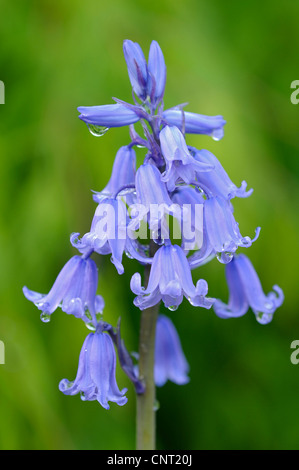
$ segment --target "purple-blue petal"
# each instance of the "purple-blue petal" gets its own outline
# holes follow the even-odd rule
[[[122,146],[118,151],[115,158],[110,179],[108,183],[104,189],[99,193],[107,195],[113,196],[119,192],[123,187],[123,189],[135,183],[136,163],[136,154],[133,148],[129,146]]]
[[[197,172],[196,177],[199,185],[206,193],[210,197],[215,196],[219,196],[226,199],[231,199],[235,197],[245,198],[251,195],[253,191],[253,189],[246,191],[247,184],[244,180],[239,189],[231,180],[216,156],[207,150],[198,150],[193,147],[189,147],[189,150],[197,162],[213,165],[213,169],[207,173]]]
[[[213,306],[215,313],[221,318],[230,318],[243,316],[248,310],[249,306],[239,274],[235,261],[236,257],[234,257],[232,261],[225,265],[225,271],[227,283],[229,290],[229,300],[227,304],[218,299],[216,301]]]
[[[273,287],[276,293],[271,292],[267,295],[264,294],[262,286],[258,276],[249,258],[242,254],[235,259],[240,278],[243,286],[244,292],[250,306],[254,312],[258,321],[264,324],[272,320],[273,315],[276,309],[282,305],[284,298],[283,291],[277,286]]]
[[[156,103],[162,100],[164,94],[166,79],[166,68],[163,54],[161,49],[159,45],[156,41],[152,41],[150,48],[148,60],[148,94],[150,97],[152,102]]]
[[[116,104],[105,105],[95,106],[84,106],[78,107],[79,114],[80,112],[79,118],[87,124],[110,128],[111,127],[120,127],[128,125],[135,123],[139,121],[139,117],[134,111],[123,105],[118,103]]]
[[[130,40],[125,40],[123,44],[123,51],[127,66],[130,81],[133,89],[136,94],[140,99],[145,100],[147,96],[147,89],[148,75],[147,64],[142,50],[139,44],[134,42]]]
[[[134,301],[135,305],[142,309],[153,305],[161,300],[163,301],[166,307],[172,310],[176,309],[182,301],[184,296],[189,300],[192,305],[206,308],[210,308],[214,301],[214,299],[206,297],[207,291],[207,284],[205,280],[200,280],[195,287],[192,279],[190,267],[185,254],[180,246],[168,244],[160,247],[155,254],[152,263],[148,284],[146,289],[141,286],[141,277],[139,273],[135,273],[131,280],[131,289],[137,296]]]
[[[124,396],[126,389],[120,391],[117,384],[115,375],[116,371],[116,356],[112,340],[108,334],[100,331],[94,333],[90,333],[85,340],[79,356],[79,362],[77,375],[74,381],[70,382],[66,379],[62,380],[59,385],[59,389],[66,395],[74,395],[81,392],[81,398],[88,401],[97,400],[104,409],[109,409],[109,401],[114,402],[121,406],[127,402],[127,398]]]
[[[188,371],[189,373],[189,365],[184,355],[178,333],[172,321],[164,315],[159,315],[158,318],[156,328],[155,354],[154,375],[156,385],[160,387],[162,386],[169,380],[179,385],[185,384],[189,382]]]
[[[65,265],[57,277],[51,289],[47,295],[36,294],[25,287],[23,291],[25,296],[30,300],[34,302],[36,306],[46,314],[50,315],[60,306],[63,311],[76,317],[81,319],[87,323],[92,322],[95,328],[97,323],[96,314],[103,309],[104,302],[101,297],[96,295],[98,280],[97,268],[95,262],[89,257],[85,259],[79,256],[74,256]]]
[[[179,128],[182,132],[184,131],[187,133],[203,134],[212,136],[216,140],[220,140],[224,135],[223,128],[226,122],[221,115],[213,116],[208,116],[194,113],[190,112],[186,112],[181,109],[171,108],[163,112],[163,118],[167,121],[169,125],[173,125]]]
[[[282,305],[284,298],[283,291],[279,286],[275,285],[272,292],[267,295],[264,294],[260,280],[250,260],[243,253],[234,257],[232,261],[226,265],[226,277],[229,289],[229,302],[226,304],[217,299],[214,305],[215,313],[222,318],[238,317],[244,315],[250,306],[254,313],[258,322],[262,324],[266,324],[270,322],[276,309]]]
[[[215,196],[206,200],[204,206],[204,221],[211,246],[215,252],[220,254],[219,260],[224,263],[231,261],[231,256],[223,256],[223,255],[235,252],[238,247],[248,247],[259,237],[260,227],[257,228],[255,237],[251,240],[249,236],[243,237],[240,232],[239,227],[234,217],[231,202],[221,197]]]
[[[148,208],[152,204],[163,205],[161,204],[172,205],[166,186],[161,180],[161,175],[159,171],[156,166],[149,163],[145,163],[139,167],[136,173],[136,177],[135,181],[136,185],[136,190],[137,198],[138,202]]]

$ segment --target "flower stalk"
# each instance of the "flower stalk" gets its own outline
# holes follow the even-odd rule
[[[160,303],[157,304],[142,311],[140,324],[139,347],[139,379],[145,386],[145,391],[141,394],[137,394],[136,425],[136,450],[154,450],[156,443],[156,411],[155,407],[156,397],[156,390],[154,378],[155,342],[156,326],[159,311]],[[144,272],[146,286],[148,283],[150,270],[150,266],[146,265]],[[152,257],[157,250],[157,245],[151,240],[150,247],[150,254]]]

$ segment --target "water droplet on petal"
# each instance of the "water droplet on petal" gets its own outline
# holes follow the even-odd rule
[[[127,251],[125,251],[125,255],[130,259],[134,259],[132,255],[130,255],[132,254]]]
[[[259,312],[257,313],[256,314],[256,318],[257,322],[263,325],[270,323],[273,317],[273,314],[271,313]]]
[[[228,264],[233,258],[233,253],[229,252],[220,252],[216,254],[216,256],[219,262],[221,262],[223,264]]]
[[[126,187],[128,188],[125,188],[118,193],[118,196],[122,197],[128,195],[128,194],[132,194],[135,193],[135,188],[133,187],[134,188],[130,187]]]
[[[176,311],[178,309],[178,305],[171,305],[173,306],[169,306],[168,309],[171,311]]]
[[[159,246],[164,244],[164,239],[161,235],[161,231],[159,230],[157,231],[152,231],[152,238],[154,242],[155,243]]]
[[[160,238],[156,238],[158,239],[154,239],[154,242],[158,245],[160,246],[164,244],[164,239]]]
[[[94,332],[95,330],[96,332],[96,328],[92,322],[87,322],[89,323],[85,323],[86,326],[89,330]]]
[[[78,233],[73,233],[70,238],[71,242],[73,245],[74,246],[78,245],[80,242],[78,234],[79,235]]]
[[[86,398],[84,392],[80,391],[80,397],[82,401],[86,401]]]
[[[51,317],[51,315],[50,314],[46,312],[42,312],[40,316],[41,321],[45,323],[48,323],[50,321]]]
[[[212,138],[214,141],[218,141],[221,140],[224,134],[224,132],[222,128],[218,129],[213,130],[212,135],[211,133]]]
[[[154,403],[153,410],[154,411],[158,411],[160,408],[160,402],[156,399]]]
[[[93,136],[99,137],[104,135],[109,129],[109,128],[101,126],[94,125],[92,124],[88,124],[87,126],[90,132]]]

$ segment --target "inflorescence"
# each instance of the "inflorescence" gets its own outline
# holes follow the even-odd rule
[[[231,180],[219,161],[210,151],[189,146],[185,139],[185,134],[205,134],[218,141],[223,137],[225,121],[222,116],[207,116],[185,111],[185,104],[164,110],[163,98],[166,80],[166,67],[161,49],[156,41],[152,41],[147,62],[139,45],[129,40],[125,40],[123,49],[131,83],[134,105],[114,98],[114,104],[78,108],[80,119],[86,123],[91,133],[96,136],[104,135],[111,127],[129,126],[131,142],[117,151],[110,180],[102,191],[92,194],[97,206],[89,232],[80,237],[79,233],[71,234],[71,243],[80,253],[71,258],[62,269],[48,294],[42,295],[24,287],[23,294],[41,310],[41,320],[48,322],[53,312],[59,307],[65,312],[81,319],[91,331],[85,339],[80,355],[77,375],[74,381],[62,380],[58,387],[66,396],[80,393],[82,400],[97,400],[104,408],[109,409],[108,401],[123,405],[127,402],[126,389],[120,391],[115,379],[116,351],[122,368],[134,384],[137,393],[144,393],[144,385],[138,377],[138,367],[127,350],[120,333],[120,321],[115,329],[103,320],[104,299],[96,294],[98,285],[98,272],[96,263],[91,257],[94,252],[103,255],[111,254],[111,260],[120,275],[124,272],[122,260],[124,253],[144,266],[150,266],[150,275],[146,286],[142,286],[141,274],[133,274],[130,285],[135,296],[134,303],[141,311],[162,302],[170,310],[176,310],[186,296],[191,305],[213,310],[221,318],[241,317],[251,308],[260,324],[271,322],[275,310],[283,303],[283,292],[276,284],[268,295],[264,294],[260,281],[249,259],[244,254],[236,255],[237,247],[250,247],[259,235],[260,228],[256,229],[254,238],[242,235],[234,216],[232,201],[235,197],[243,198],[252,195],[244,180],[238,188]],[[168,379],[180,385],[187,383],[189,367],[183,352],[177,332],[169,316],[160,315],[157,320],[154,373],[156,386],[163,386]],[[216,298],[208,297],[208,284],[203,278],[193,283],[191,271],[215,258],[224,264],[230,299],[227,304]],[[137,169],[135,148],[145,149],[146,153],[143,163]],[[150,243],[155,243],[155,253],[150,257]],[[143,135],[135,129],[137,122]],[[170,220],[174,225],[170,231]]]

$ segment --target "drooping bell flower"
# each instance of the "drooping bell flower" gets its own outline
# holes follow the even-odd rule
[[[168,193],[167,188],[165,183],[161,181],[161,175],[157,167],[153,164],[149,163],[145,163],[139,167],[136,173],[135,183],[136,187],[136,197],[137,203],[131,214],[132,219],[128,226],[131,231],[138,230],[141,222],[143,220],[147,221],[150,230],[153,235],[153,238],[158,240],[159,237],[168,238],[169,233],[166,216],[170,214],[180,216],[176,213],[177,209],[180,213],[180,209],[173,204]]]
[[[135,184],[136,162],[136,154],[134,149],[130,146],[123,146],[118,150],[114,161],[111,175],[110,179],[108,183],[103,190],[99,192],[95,192],[93,197],[96,202],[102,201],[103,197],[108,196],[113,198],[120,193],[123,194],[129,193],[135,189],[132,189]]]
[[[251,195],[254,189],[246,190],[247,184],[244,180],[239,188],[233,183],[217,158],[212,153],[207,150],[198,150],[193,147],[188,147],[195,160],[199,162],[212,165],[213,169],[209,173],[197,172],[196,177],[198,184],[205,192],[210,197],[219,196],[225,199],[231,199],[235,197],[245,198]]]
[[[282,305],[284,298],[283,290],[277,285],[273,285],[273,290],[269,294],[265,295],[259,278],[249,258],[243,254],[234,256],[232,261],[225,266],[226,277],[229,290],[229,300],[227,304],[217,299],[213,306],[215,313],[222,318],[226,318],[239,317],[243,315],[251,308],[255,315],[258,322],[262,324],[266,324],[270,322],[276,309]]]
[[[91,323],[95,326],[97,322],[95,314],[103,312],[104,302],[103,297],[96,295],[98,280],[97,266],[93,260],[76,255],[69,260],[60,272],[48,294],[44,295],[30,290],[26,287],[23,288],[23,292],[26,298],[34,303],[42,312],[41,317],[42,321],[46,322],[50,320],[50,316],[59,306],[66,313],[82,319],[86,323]]]
[[[141,282],[141,277],[139,273],[135,273],[131,280],[131,289],[137,296],[134,300],[134,304],[142,310],[157,304],[162,300],[165,306],[171,310],[175,310],[181,304],[184,295],[193,306],[200,306],[206,308],[210,308],[215,300],[206,296],[208,291],[207,281],[200,279],[195,286],[193,282],[189,265],[185,254],[181,247],[177,245],[171,245],[170,243],[160,247],[154,256],[151,268],[148,284],[146,288],[142,287]]]
[[[161,131],[159,135],[162,153],[166,162],[166,170],[162,177],[162,181],[167,182],[168,191],[173,191],[175,188],[175,183],[179,180],[191,185],[196,179],[196,172],[204,172],[209,171],[215,167],[211,164],[207,163],[201,163],[191,156],[184,138],[180,130],[174,126],[165,126]]]
[[[182,220],[180,220],[181,246],[185,251],[194,250],[206,250],[205,246],[207,237],[204,234],[203,209],[205,201],[204,197],[197,189],[186,186],[179,186],[172,196],[172,201],[182,207]],[[209,252],[206,252],[206,256],[209,256],[212,250],[212,247]]]
[[[238,224],[234,217],[231,202],[217,196],[206,200],[204,204],[204,222],[208,238],[213,250],[218,256],[219,261],[226,263],[230,261],[234,252],[236,251],[238,247],[250,247],[254,241],[258,238],[260,231],[260,227],[257,227],[255,237],[252,239],[248,236],[243,237],[240,232]]]
[[[80,393],[82,400],[87,401],[97,400],[107,411],[110,407],[108,402],[114,402],[120,406],[122,406],[127,403],[127,399],[124,395],[128,389],[119,390],[115,377],[116,369],[116,356],[113,342],[108,333],[102,332],[99,325],[95,333],[90,333],[86,338],[81,349],[77,374],[75,380],[71,382],[67,379],[61,380],[59,384],[59,390],[66,395],[75,395]]]
[[[189,373],[189,365],[184,355],[178,333],[171,319],[164,315],[159,314],[156,326],[154,375],[155,384],[160,387],[164,385],[169,380],[179,385],[185,384],[189,382],[188,371]]]
[[[79,239],[79,233],[72,234],[71,238],[71,242],[80,252],[84,254],[91,250],[101,254],[111,254],[111,260],[120,275],[124,272],[124,268],[122,264],[122,257],[126,247],[127,229],[127,211],[124,202],[120,199],[108,198],[104,198],[99,203],[96,209],[89,232]]]

